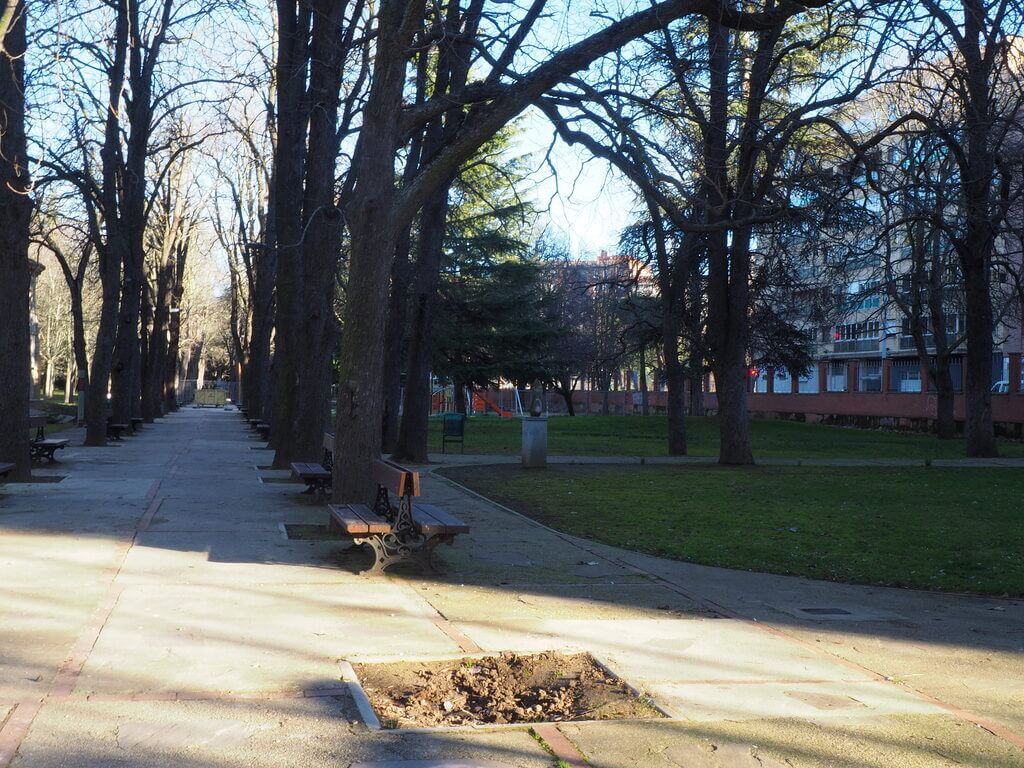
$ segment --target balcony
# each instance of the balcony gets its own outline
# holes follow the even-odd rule
[[[833,353],[839,353],[868,352],[877,352],[879,348],[879,341],[876,337],[875,338],[862,339],[838,341],[834,342]]]
[[[917,351],[913,336],[905,335],[900,337],[899,342],[899,349],[902,351]],[[932,334],[925,334],[924,341],[925,339],[926,348],[930,350],[934,349],[934,338]]]

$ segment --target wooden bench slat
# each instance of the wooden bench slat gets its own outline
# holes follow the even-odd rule
[[[407,496],[418,497],[420,493],[420,486],[419,473],[405,468],[393,462],[386,460],[375,460],[373,464],[372,472],[374,481],[379,485],[387,489],[389,493],[399,496]]]
[[[382,534],[390,532],[391,526],[387,521],[379,517],[364,505],[352,504],[348,505],[328,505],[332,520],[342,530],[348,534],[353,535]]]
[[[68,439],[47,438],[47,439],[33,441],[32,445],[40,447],[48,447],[63,448],[70,444],[70,440]]]
[[[296,462],[290,464],[291,471],[296,475],[300,477],[329,478],[333,475],[329,470],[319,464],[311,463],[300,463]]]
[[[452,535],[466,533],[470,530],[468,525],[435,505],[418,503],[412,505],[412,518],[414,523],[425,535]]]
[[[0,476],[4,476],[16,468],[16,465],[13,463],[0,463]]]

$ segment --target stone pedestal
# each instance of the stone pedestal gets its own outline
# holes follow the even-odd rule
[[[547,417],[523,417],[522,422],[522,466],[529,468],[546,468],[547,442]]]

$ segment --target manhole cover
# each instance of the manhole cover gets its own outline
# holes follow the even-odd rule
[[[835,616],[842,615],[852,615],[851,612],[840,608],[828,607],[813,607],[811,608],[799,608],[800,611],[808,614],[817,615]]]

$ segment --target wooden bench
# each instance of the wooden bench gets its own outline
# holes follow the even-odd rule
[[[112,423],[108,422],[106,428],[107,437],[118,442],[122,440],[122,433],[129,429],[129,425],[121,423]]]
[[[130,420],[132,429],[137,430],[142,428],[144,421],[143,417],[131,417]]]
[[[40,439],[36,438],[30,445],[30,456],[32,460],[40,461],[45,457],[50,464],[56,462],[55,451],[64,448],[70,444],[70,440],[63,438],[46,438]]]
[[[375,557],[373,565],[366,573],[378,574],[396,563],[413,560],[433,571],[432,551],[441,543],[452,544],[456,535],[469,532],[468,525],[434,505],[413,502],[421,494],[419,474],[387,460],[376,460],[372,466],[373,477],[377,485],[377,495],[372,510],[364,505],[329,505],[331,529],[352,537],[354,544],[365,544],[373,550]],[[393,506],[391,497],[397,497],[397,506]]]
[[[71,441],[65,438],[45,438],[45,426],[48,418],[44,415],[30,415],[30,427],[36,427],[36,435],[30,445],[30,459],[38,461],[45,457],[51,463],[56,462],[54,454],[56,450],[65,448]]]
[[[324,454],[321,464],[296,462],[290,464],[291,472],[297,477],[307,484],[307,488],[303,493],[323,495],[330,490],[333,471],[333,435],[325,433],[323,441]]]
[[[12,471],[17,467],[14,463],[0,463],[0,477],[5,477]]]
[[[262,440],[269,440],[270,433],[271,429],[271,425],[261,421],[254,425],[254,429],[258,432]]]

